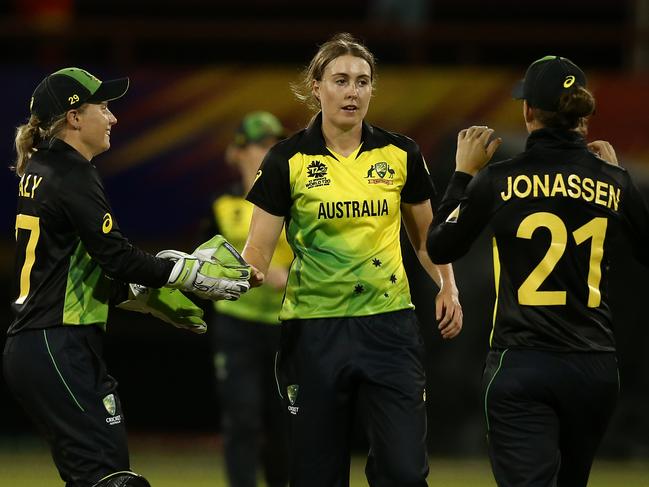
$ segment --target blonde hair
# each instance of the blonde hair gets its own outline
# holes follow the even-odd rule
[[[60,133],[67,124],[67,112],[52,120],[48,125],[43,125],[36,115],[31,115],[27,123],[16,127],[15,146],[17,156],[14,164],[11,168],[19,176],[23,176],[25,172],[25,166],[33,154],[37,151],[36,146],[39,142],[50,139]]]
[[[320,110],[320,102],[313,94],[312,89],[313,81],[316,80],[320,81],[326,67],[330,62],[339,57],[345,55],[351,55],[365,60],[370,65],[370,76],[373,85],[375,78],[375,60],[374,56],[369,49],[348,33],[337,33],[329,40],[322,44],[308,66],[302,73],[300,82],[291,85],[291,89],[298,100],[304,103],[310,108],[316,111]]]

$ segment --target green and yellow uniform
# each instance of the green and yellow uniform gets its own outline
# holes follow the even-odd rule
[[[121,232],[107,199],[103,185],[95,166],[62,140],[54,138],[40,144],[37,151],[26,166],[26,174],[19,180],[16,225],[17,247],[11,303],[14,319],[7,332],[11,336],[26,330],[47,329],[71,325],[98,325],[104,328],[108,315],[109,299],[126,283],[131,282],[154,287],[163,287],[167,282],[173,263],[155,257],[133,246]]]
[[[56,137],[39,144],[19,181],[16,223],[16,249],[11,308],[15,317],[9,328],[3,356],[3,373],[12,393],[45,435],[61,477],[69,485],[90,485],[110,473],[130,469],[125,426],[116,380],[108,374],[101,350],[110,301],[119,302],[126,298],[126,283],[132,282],[152,287],[163,287],[167,282],[174,263],[153,256],[133,246],[122,233],[114,217],[96,167],[70,145]]]
[[[401,203],[418,203],[431,198],[434,190],[423,158],[416,144],[408,138],[364,123],[361,146],[346,158],[326,147],[321,130],[321,119],[319,115],[309,127],[273,147],[266,157],[254,186],[247,199],[271,214],[285,217],[287,239],[296,256],[290,270],[284,302],[280,315],[280,320],[372,315],[414,307],[411,301],[408,283],[402,262],[399,234],[401,226]]]
[[[426,414],[424,399],[425,375],[423,365],[424,350],[403,264],[400,244],[401,204],[426,202],[434,193],[422,154],[412,139],[363,123],[360,146],[346,158],[326,147],[322,131],[322,120],[319,114],[309,127],[270,149],[247,199],[271,214],[285,218],[287,239],[295,255],[290,271],[282,311],[282,343],[277,368],[278,385],[291,420],[291,480],[294,485],[331,485],[348,485],[350,419],[358,405],[367,421],[372,455],[367,465],[385,465],[399,470],[399,478],[424,479],[428,471],[425,440]],[[385,479],[375,478],[371,484],[394,485]],[[415,480],[408,485],[424,486],[425,481]]]

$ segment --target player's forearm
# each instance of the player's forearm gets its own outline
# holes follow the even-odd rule
[[[452,292],[457,293],[457,287],[455,281],[453,268],[451,264],[437,265],[433,264],[437,270],[440,276],[441,282],[439,285],[440,289],[449,288]]]
[[[282,266],[278,266],[271,264],[265,277],[265,283],[274,289],[280,290],[285,288],[288,276],[288,269]]]
[[[242,254],[242,256],[247,263],[255,268],[264,274],[268,272],[269,267],[272,256],[272,253],[270,256],[260,248],[248,242],[244,247]]]
[[[426,249],[418,249],[417,254],[418,258],[422,266],[437,285],[441,289],[447,286],[456,290],[456,287],[452,265],[448,264],[442,265],[436,265],[431,260]]]

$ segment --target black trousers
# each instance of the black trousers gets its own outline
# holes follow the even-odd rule
[[[216,351],[215,366],[222,409],[222,425],[224,441],[224,452],[227,474],[230,487],[255,487],[257,483],[258,464],[263,465],[263,473],[268,487],[285,487],[288,482],[287,418],[279,397],[275,374],[275,358],[279,347],[281,330],[280,326],[246,321],[224,315],[216,315],[213,328],[213,346]]]
[[[49,444],[54,462],[67,487],[88,487],[112,472],[129,469],[129,458],[123,414],[119,398],[116,392],[117,382],[107,374],[102,354],[102,331],[94,326],[65,326],[51,329],[25,331],[7,338],[3,358],[4,375],[12,393],[31,418]]]
[[[424,350],[416,317],[413,311],[405,310],[375,316],[287,321],[283,325],[278,375],[285,406],[289,413],[291,461],[290,468],[290,487],[345,487],[349,486],[350,444],[353,421],[357,404],[365,421],[370,447],[366,470],[367,481],[373,487],[425,487],[428,470],[426,442],[425,375],[422,363]]]
[[[484,401],[488,435],[488,449],[494,475],[499,487],[586,487],[593,459],[614,410],[619,390],[617,363],[615,353],[559,353],[530,350],[510,349],[502,351],[491,351],[487,358],[483,381]]]

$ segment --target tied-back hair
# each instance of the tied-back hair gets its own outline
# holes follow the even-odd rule
[[[587,126],[587,119],[595,110],[595,100],[592,94],[584,87],[578,85],[575,89],[562,94],[560,98],[558,110],[556,112],[533,108],[535,118],[541,122],[544,126],[552,128],[569,129],[569,130],[580,129]]]
[[[52,120],[49,124],[45,125],[35,115],[31,115],[28,122],[16,128],[15,147],[17,156],[14,165],[10,167],[17,175],[22,177],[25,172],[25,166],[33,154],[37,151],[36,146],[42,141],[50,139],[61,131],[67,123],[66,112]]]
[[[368,48],[350,34],[348,33],[338,33],[326,42],[322,44],[310,63],[303,71],[299,82],[291,84],[291,90],[299,101],[303,102],[310,108],[316,111],[320,110],[320,102],[313,94],[312,89],[314,80],[321,81],[326,67],[330,62],[339,57],[345,55],[349,55],[363,59],[369,64],[372,85],[374,85],[375,77],[375,58]]]

